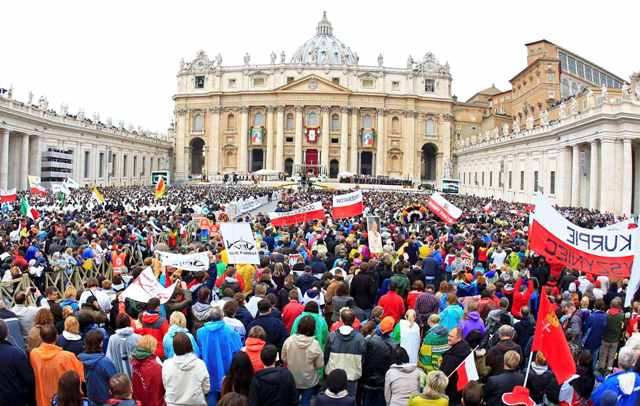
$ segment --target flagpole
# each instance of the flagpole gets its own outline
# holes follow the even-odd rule
[[[465,363],[465,362],[467,358],[468,358],[471,354],[472,356],[479,346],[478,344],[470,353],[470,354],[466,356],[460,364],[446,377],[449,378]]]
[[[531,350],[526,372],[523,386],[526,387],[527,382],[531,366],[532,358],[534,352],[535,351]]]

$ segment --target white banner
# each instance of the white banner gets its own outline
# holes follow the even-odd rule
[[[230,264],[260,264],[256,243],[249,223],[220,223],[220,232],[222,236],[225,247],[227,251]]]
[[[146,303],[152,298],[158,298],[161,304],[166,303],[172,296],[177,283],[175,283],[168,287],[162,286],[156,278],[151,268],[147,267],[123,292],[122,296],[139,302]]]
[[[185,255],[163,252],[157,252],[159,253],[162,266],[167,266],[177,268],[186,271],[207,271],[209,266],[209,258],[207,252],[194,253]]]

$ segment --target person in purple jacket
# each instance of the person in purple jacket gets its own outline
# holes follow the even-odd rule
[[[469,302],[462,320],[460,323],[460,327],[463,333],[463,338],[467,339],[466,338],[469,333],[474,330],[478,330],[482,336],[484,336],[486,329],[484,322],[481,317],[477,309],[477,303],[473,302]]]

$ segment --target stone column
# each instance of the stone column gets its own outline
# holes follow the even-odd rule
[[[298,165],[302,164],[303,130],[303,106],[295,106],[295,127],[294,150],[294,165]]]
[[[631,213],[632,201],[632,161],[632,148],[631,139],[625,138],[623,141],[623,147],[622,190],[622,198],[621,211],[623,215],[628,215]]]
[[[246,106],[241,107],[241,108],[241,123],[239,135],[239,148],[237,170],[241,173],[248,173],[248,116],[249,108]]]
[[[340,147],[339,172],[348,172],[348,143],[348,124],[349,110],[346,106],[341,109],[341,124]]]
[[[323,106],[321,110],[322,115],[321,142],[321,158],[320,162],[322,166],[327,172],[328,175],[329,169],[329,156],[330,146],[329,123],[329,110],[330,110],[328,106]]]
[[[284,171],[284,106],[277,106],[276,121],[276,131],[275,164],[275,169],[279,171]]]
[[[275,133],[273,123],[273,116],[274,106],[267,106],[266,111],[265,133],[267,146],[266,151],[266,169],[270,170],[274,169],[273,161],[274,139]]]
[[[579,145],[572,145],[572,158],[571,181],[571,206],[576,207],[580,206],[580,189],[579,185],[580,181],[580,150]]]
[[[590,169],[589,176],[590,180],[589,195],[589,209],[598,209],[599,185],[599,149],[596,139],[590,143]]]
[[[415,146],[415,125],[416,113],[412,111],[405,112],[405,135],[404,164],[403,178],[415,179],[415,157],[416,153]]]
[[[556,187],[557,203],[561,206],[567,206],[570,202],[570,194],[569,190],[570,180],[569,169],[571,166],[571,154],[569,148],[564,146],[559,148],[557,160]]]
[[[186,165],[185,156],[186,121],[186,110],[180,109],[176,111],[175,149],[175,178],[176,182],[184,181],[186,178],[186,173],[185,169]],[[116,177],[115,172],[110,176]]]
[[[209,125],[207,129],[208,145],[207,166],[207,174],[210,180],[214,180],[216,175],[220,172],[219,158],[220,156],[220,114],[222,110],[218,105],[213,107],[209,108]]]
[[[615,175],[615,164],[611,158],[615,156],[615,145],[613,139],[601,139],[600,148],[602,167],[602,173],[609,176],[601,176],[600,181],[600,211],[613,211],[615,204],[615,180],[610,177]]]
[[[10,131],[7,129],[2,129],[2,137],[0,147],[0,189],[7,190],[8,186],[8,179],[9,157],[9,145]]]
[[[42,159],[41,154],[41,140],[39,136],[35,135],[33,139],[30,142],[30,150],[31,148],[29,167],[29,174],[35,176],[41,176],[41,163]]]
[[[21,143],[20,164],[19,179],[17,183],[20,190],[27,190],[28,186],[27,176],[29,175],[28,171],[29,167],[29,134],[23,133],[21,137]]]
[[[378,176],[382,176],[386,174],[385,167],[386,145],[386,141],[384,123],[384,109],[377,109],[377,120],[376,159],[376,170],[375,174]]]
[[[358,174],[358,136],[359,132],[358,121],[359,111],[357,107],[353,107],[351,115],[352,117],[351,140],[351,144],[350,167],[350,171],[354,174]]]

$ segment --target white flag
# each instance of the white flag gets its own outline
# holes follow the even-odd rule
[[[152,298],[158,298],[161,304],[166,303],[172,296],[176,286],[177,282],[168,287],[164,287],[156,278],[151,268],[147,267],[123,292],[122,296],[139,302],[146,303]]]

